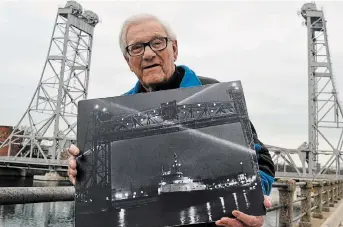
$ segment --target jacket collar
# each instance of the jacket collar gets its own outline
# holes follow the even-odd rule
[[[185,74],[181,82],[180,87],[181,88],[192,87],[196,86],[200,86],[202,85],[196,74],[188,67],[184,65],[179,65],[185,70]],[[134,87],[129,91],[124,94],[125,95],[137,94],[139,90],[140,81],[137,81]]]

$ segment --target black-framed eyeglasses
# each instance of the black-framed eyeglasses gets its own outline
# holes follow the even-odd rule
[[[167,46],[170,39],[167,37],[158,37],[153,39],[148,42],[144,43],[138,43],[132,44],[126,47],[126,49],[127,53],[131,56],[139,56],[143,55],[145,51],[145,47],[148,46],[154,51],[160,51],[164,50]]]

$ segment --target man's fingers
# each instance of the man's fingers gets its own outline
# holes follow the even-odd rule
[[[68,150],[69,153],[74,156],[78,156],[80,152],[78,148],[74,145],[72,144]]]
[[[68,167],[72,169],[76,169],[76,162],[75,158],[71,156],[68,161]]]
[[[269,197],[265,195],[264,198],[264,205],[267,209],[268,208],[272,207],[272,203],[270,197]]]
[[[227,218],[228,217],[224,217],[214,223],[218,226],[231,227],[244,227],[243,224],[235,219]]]
[[[233,211],[232,213],[235,217],[246,225],[248,226],[255,227],[259,227],[263,225],[264,220],[263,216],[254,216],[248,215],[244,213],[237,211]]]
[[[72,176],[69,174],[68,174],[70,182],[74,185],[75,185],[75,180],[76,178]]]
[[[75,177],[76,177],[77,173],[77,171],[78,170],[74,169],[69,168],[68,171],[70,176]]]
[[[74,185],[75,185],[77,172],[76,167],[77,166],[75,157],[79,154],[79,150],[75,145],[71,145],[68,151],[71,155],[68,160],[68,175],[70,182]]]
[[[236,218],[237,219],[233,219],[225,217],[217,221],[216,220],[216,225],[220,226],[229,227],[242,227],[246,226],[253,227],[260,227],[263,225],[264,221],[264,217],[262,216],[252,216],[236,210],[235,209],[232,213]],[[270,198],[268,196],[264,196],[264,206],[269,209],[272,205]]]
[[[68,175],[69,179],[74,186],[75,184],[76,179],[77,171],[76,169],[73,169],[69,167],[68,170]],[[76,160],[71,160],[74,161]]]

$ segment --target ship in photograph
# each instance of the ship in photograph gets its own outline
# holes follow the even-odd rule
[[[165,172],[162,168],[161,180],[158,185],[157,192],[148,193],[143,191],[131,192],[126,191],[126,192],[113,190],[113,207],[116,209],[125,209],[139,207],[153,203],[159,203],[159,207],[161,207],[165,210],[172,210],[184,208],[217,200],[221,198],[231,197],[239,193],[243,193],[246,195],[247,192],[256,189],[256,176],[248,177],[246,173],[242,172],[237,175],[237,177],[231,179],[226,176],[216,180],[197,180],[190,177],[185,176],[181,169],[182,164],[179,161],[176,153],[174,153],[174,159],[169,170]],[[209,183],[203,183],[206,181]]]
[[[199,191],[203,191],[207,189],[206,185],[200,182],[197,182],[192,179],[188,177],[184,177],[182,172],[181,171],[181,163],[178,161],[176,153],[174,153],[174,157],[175,159],[173,164],[172,165],[171,170],[164,172],[162,168],[162,180],[159,184],[158,193],[160,195],[164,195],[170,193],[182,192]]]
[[[257,184],[256,181],[256,176],[248,178],[243,172],[237,176],[237,179],[227,179],[218,183],[206,184],[200,180],[196,180],[185,176],[181,170],[181,164],[177,158],[177,156],[174,152],[174,161],[169,171],[162,171],[162,179],[158,187],[159,200],[163,205],[168,207],[171,206],[186,207],[213,201],[227,196],[240,191],[244,192],[255,189]]]

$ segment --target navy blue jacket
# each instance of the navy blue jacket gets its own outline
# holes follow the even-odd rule
[[[257,153],[259,168],[259,175],[261,179],[263,192],[265,195],[269,195],[272,187],[272,183],[274,182],[275,172],[275,167],[268,150],[263,144],[257,137],[256,131],[253,125],[251,124],[254,137],[255,149]],[[217,83],[219,82],[211,78],[202,77],[198,77],[190,68],[184,65],[177,66],[182,67],[185,72],[181,82],[178,88],[184,88],[205,85],[203,84]],[[139,93],[140,89],[140,81],[137,81],[136,85],[132,89],[123,95],[128,95],[135,94]]]

